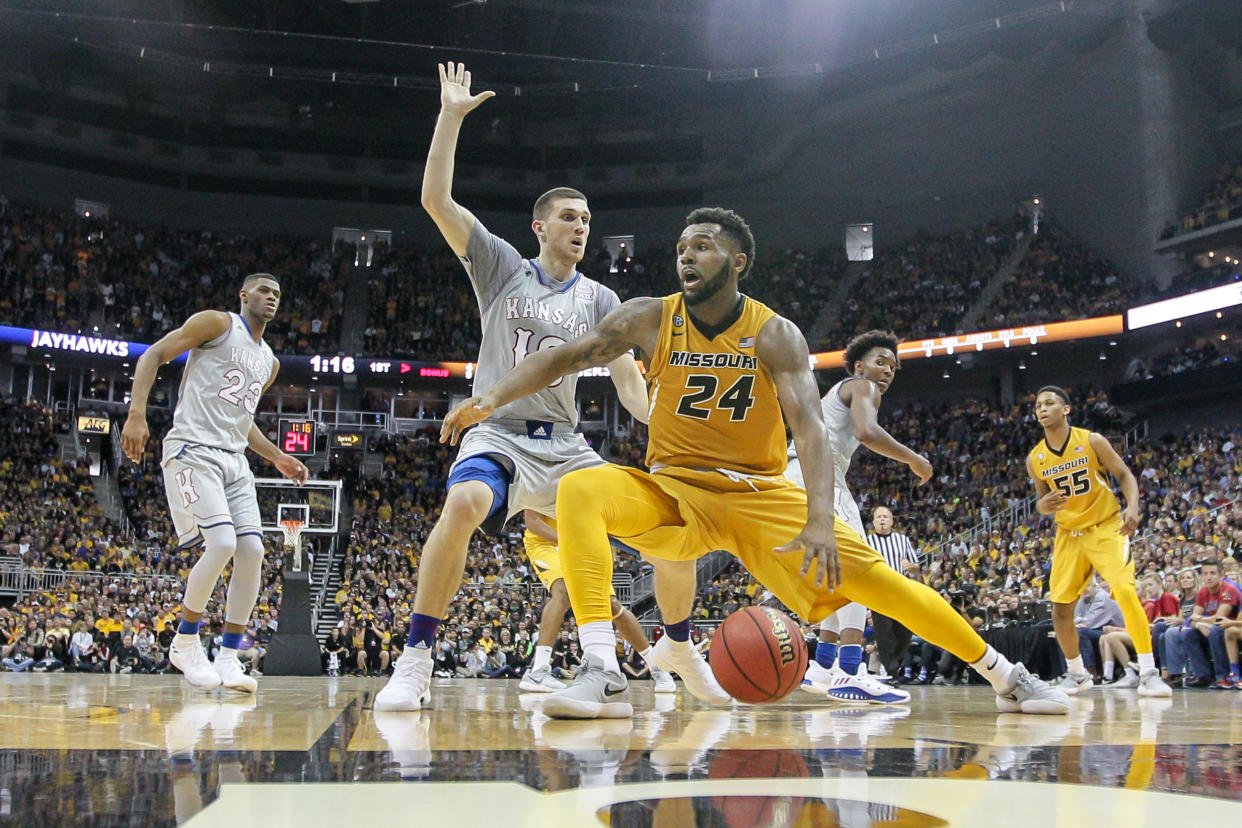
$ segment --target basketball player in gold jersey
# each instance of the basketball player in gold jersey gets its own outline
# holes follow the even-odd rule
[[[1027,456],[1027,468],[1038,495],[1037,510],[1043,515],[1054,515],[1057,526],[1050,577],[1050,594],[1056,638],[1069,668],[1059,687],[1072,696],[1094,684],[1083,664],[1073,615],[1077,601],[1090,582],[1094,568],[1110,586],[1113,598],[1118,602],[1139,659],[1139,677],[1127,676],[1112,686],[1135,687],[1142,696],[1171,697],[1171,690],[1156,670],[1147,618],[1135,588],[1135,567],[1128,540],[1140,522],[1138,482],[1131,471],[1103,435],[1069,425],[1070,406],[1066,392],[1057,386],[1046,386],[1038,390],[1033,410],[1045,436]],[[1105,469],[1120,481],[1126,507],[1123,511],[1103,474]]]
[[[611,465],[572,472],[560,480],[557,497],[560,539],[576,552],[564,575],[585,653],[584,668],[569,687],[546,697],[543,710],[548,716],[574,718],[631,716],[626,682],[615,663],[609,594],[612,569],[609,535],[640,551],[656,568],[656,595],[668,633],[653,649],[653,662],[671,672],[698,671],[687,637],[694,593],[694,561],[711,550],[728,549],[767,588],[799,615],[815,623],[852,599],[901,622],[919,636],[969,662],[996,688],[998,709],[1007,712],[1067,714],[1069,698],[995,652],[936,592],[892,570],[855,530],[834,516],[832,458],[806,342],[795,325],[737,290],[754,260],[754,239],[742,217],[719,207],[692,211],[675,248],[681,292],[662,298],[637,298],[624,303],[587,334],[555,349],[531,355],[482,395],[462,402],[446,418],[440,439],[455,442],[465,427],[483,420],[502,403],[536,392],[562,375],[607,362],[638,347],[649,367],[650,431],[647,458],[651,471]],[[791,429],[806,482],[805,490],[786,479],[785,421]]]

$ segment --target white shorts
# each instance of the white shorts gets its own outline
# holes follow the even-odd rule
[[[834,512],[838,516],[852,528],[856,530],[865,541],[867,534],[862,521],[860,511],[854,499],[846,486],[834,479]],[[804,478],[797,457],[790,457],[785,476],[800,487],[805,488]]]
[[[203,541],[202,530],[225,525],[232,526],[236,535],[252,534],[263,535],[253,473],[244,454],[212,447],[184,443],[180,448],[174,446],[166,447],[166,456],[162,464],[167,497],[179,547],[192,547]]]
[[[555,519],[557,489],[560,478],[573,471],[607,464],[603,458],[590,447],[582,434],[570,431],[562,424],[557,424],[550,439],[529,437],[524,426],[519,430],[505,421],[504,425],[486,421],[468,431],[463,438],[454,468],[468,458],[483,455],[495,458],[510,469],[512,479],[508,487],[508,507],[505,521],[526,508]]]

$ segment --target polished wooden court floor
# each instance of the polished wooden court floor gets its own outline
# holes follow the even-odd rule
[[[631,683],[635,716],[628,720],[573,722],[550,720],[540,712],[541,696],[519,694],[514,680],[435,680],[432,709],[410,714],[376,713],[369,708],[380,679],[264,677],[256,696],[191,690],[175,676],[119,676],[0,674],[0,826],[263,826],[494,826],[498,828],[581,826],[989,826],[1158,826],[1239,824],[1242,813],[1242,692],[1175,690],[1172,700],[1139,699],[1133,691],[1096,689],[1075,700],[1068,718],[998,714],[987,687],[915,687],[909,707],[846,707],[801,693],[775,705],[709,709],[679,689],[676,696],[655,696],[647,682]]]

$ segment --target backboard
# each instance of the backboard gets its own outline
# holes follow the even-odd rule
[[[300,487],[289,480],[281,478],[256,478],[256,490],[258,497],[262,528],[266,532],[281,532],[280,520],[284,512],[302,512],[287,507],[291,506],[306,506],[307,522],[302,534],[330,534],[338,532],[341,503],[342,482],[338,480],[309,480]]]

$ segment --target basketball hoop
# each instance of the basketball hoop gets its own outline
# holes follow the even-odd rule
[[[285,547],[293,549],[293,563],[292,570],[299,573],[302,568],[302,552],[301,535],[306,523],[303,519],[282,519],[280,523]]]

